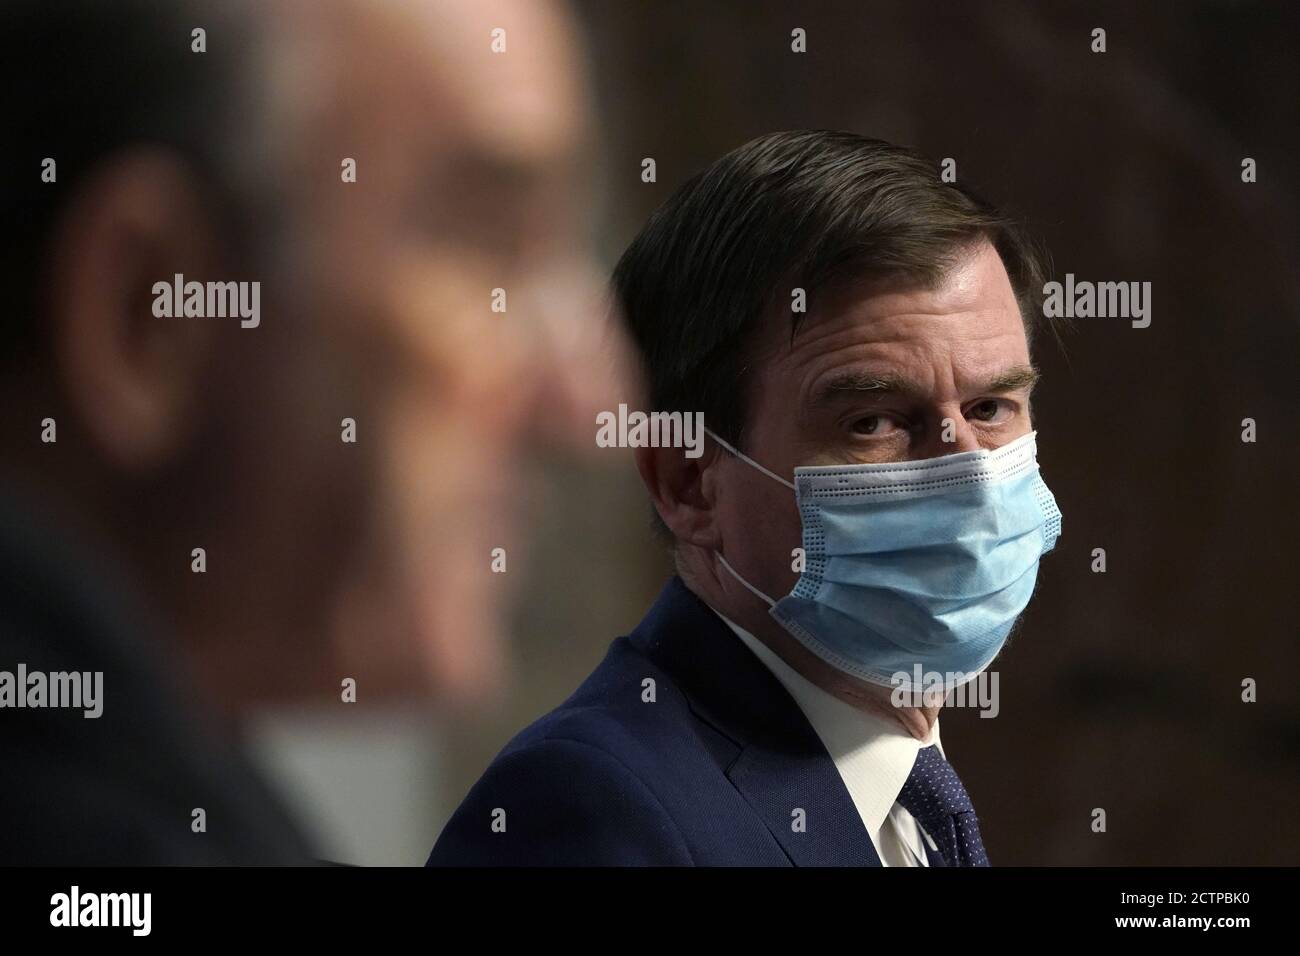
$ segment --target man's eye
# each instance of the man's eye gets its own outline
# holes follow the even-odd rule
[[[853,421],[852,430],[855,434],[876,436],[887,433],[898,427],[888,416],[878,415],[872,415],[859,418]]]
[[[969,417],[982,422],[990,423],[1004,419],[1007,412],[1004,403],[996,399],[985,399],[971,406],[968,412]]]

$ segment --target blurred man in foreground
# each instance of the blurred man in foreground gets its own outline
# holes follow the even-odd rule
[[[511,486],[524,433],[534,425],[564,435],[601,405],[590,370],[580,387],[560,370],[592,363],[578,185],[586,113],[570,26],[555,6],[531,2],[304,0],[259,3],[21,2],[0,12],[4,113],[13,131],[4,154],[5,288],[0,579],[0,863],[276,863],[309,860],[312,854],[238,751],[237,721],[245,709],[268,701],[433,693],[445,702],[476,697],[492,687],[500,666],[500,593],[486,571],[492,547],[506,540]],[[493,311],[495,289],[509,295],[507,311]],[[494,51],[494,29],[516,42]]]

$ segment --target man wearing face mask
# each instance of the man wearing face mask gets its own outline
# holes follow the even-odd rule
[[[644,366],[653,410],[703,412],[711,440],[698,459],[673,448],[639,448],[636,461],[679,569],[635,632],[614,642],[603,662],[569,700],[520,734],[498,756],[441,834],[430,864],[990,865],[975,809],[939,742],[938,705],[895,706],[896,690],[914,690],[918,671],[950,690],[989,669],[1033,592],[1039,562],[1060,534],[1060,512],[1039,473],[1029,397],[1038,375],[1029,356],[1042,268],[1013,224],[963,187],[941,183],[936,166],[909,151],[847,132],[796,132],[767,135],[732,152],[686,184],[658,211],[622,257],[615,274],[616,293]]]

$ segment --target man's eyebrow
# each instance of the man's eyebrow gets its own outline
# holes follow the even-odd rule
[[[1004,392],[1022,389],[1031,390],[1040,379],[1040,371],[1032,365],[1016,365],[1001,372],[988,381],[983,391],[998,392]]]
[[[844,397],[846,393],[858,394],[905,395],[918,396],[924,394],[924,389],[916,383],[904,378],[886,373],[875,373],[864,370],[846,370],[831,377],[820,384],[812,397],[813,405],[823,405]],[[1003,370],[988,380],[978,392],[1007,392],[1023,389],[1031,390],[1040,378],[1040,371],[1031,365],[1016,365]]]
[[[903,378],[886,373],[874,373],[863,370],[846,370],[835,375],[821,383],[812,397],[812,404],[819,405],[834,401],[849,393],[905,394],[918,395],[923,391],[918,385]]]

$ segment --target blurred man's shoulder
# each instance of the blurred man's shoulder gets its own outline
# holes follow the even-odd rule
[[[0,787],[0,865],[101,865],[311,863],[310,849],[252,763],[189,696],[165,640],[149,635],[154,621],[123,595],[124,585],[47,527],[25,519],[0,491],[0,766],[4,766],[6,786]]]

